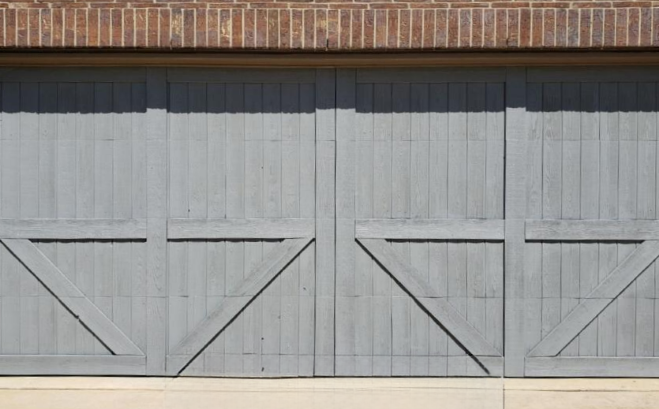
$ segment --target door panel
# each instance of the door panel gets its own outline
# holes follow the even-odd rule
[[[54,70],[24,69],[6,72],[2,82],[2,123],[0,143],[1,161],[0,217],[4,226],[0,251],[0,360],[3,374],[144,374],[145,368],[147,310],[146,306],[145,233],[146,203],[146,90],[144,70]]]
[[[527,85],[528,148],[527,197],[526,291],[527,317],[527,376],[628,376],[640,373],[657,374],[642,367],[656,365],[652,359],[657,353],[654,341],[657,323],[656,311],[655,260],[658,256],[652,236],[642,234],[646,226],[635,221],[652,221],[656,219],[657,184],[656,79],[644,82],[608,71],[594,71],[590,78],[577,78],[566,73],[539,70],[528,72],[532,80]],[[541,220],[588,220],[587,229],[575,239],[569,237],[581,229],[581,224],[565,222],[541,240],[529,239],[529,221]],[[604,221],[617,221],[613,229],[598,230]],[[621,231],[631,231],[627,237],[622,237]],[[583,359],[568,361],[566,357]]]
[[[169,160],[170,166],[169,213],[170,219],[222,220],[243,225],[245,235],[227,236],[229,230],[214,225],[191,240],[170,239],[168,246],[169,272],[169,372],[187,375],[250,376],[309,376],[313,374],[314,335],[315,245],[307,245],[314,235],[315,201],[315,84],[289,80],[290,75],[278,81],[276,75],[270,80],[251,72],[240,76],[219,72],[203,83],[193,71],[187,78],[178,70],[171,70],[169,88]],[[291,240],[288,233],[273,237],[269,227],[259,227],[258,221],[310,220],[310,231],[304,235],[307,241],[260,289],[243,300],[238,312],[227,320],[211,321],[212,315],[230,309],[243,285],[261,273],[263,264],[278,256],[277,252]],[[182,361],[174,357],[182,350],[179,346],[207,325],[217,325],[214,335]],[[214,230],[212,240],[205,235]]]
[[[477,74],[470,78],[460,74],[459,82],[448,82],[455,73],[441,70],[377,74],[344,70],[339,73],[337,100],[355,108],[344,110],[336,125],[347,124],[337,132],[337,238],[336,375],[368,376],[495,376],[501,372],[503,313],[503,232],[498,241],[468,240],[459,233],[449,239],[437,231],[427,232],[448,220],[503,219],[503,83],[483,82]],[[379,255],[401,261],[390,265],[378,257],[374,248],[355,233],[355,224],[368,219],[415,220],[416,237],[413,233],[408,240],[388,240]],[[418,294],[404,284],[404,271],[395,271],[395,265],[421,280]],[[491,348],[486,356],[471,358],[463,342],[475,348],[488,344]],[[459,323],[450,336],[442,321],[457,316]],[[452,315],[433,315],[434,308],[442,310],[445,300]],[[454,334],[468,328],[471,340],[457,339]],[[393,238],[384,234],[368,238],[387,239]],[[423,297],[437,298],[426,306]]]

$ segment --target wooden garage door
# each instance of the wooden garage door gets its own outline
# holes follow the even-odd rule
[[[147,339],[148,315],[146,260],[147,169],[146,164],[146,70],[58,70],[19,69],[4,71],[1,76],[0,181],[0,304],[0,374],[144,374],[149,343]]]
[[[524,341],[526,359],[525,376],[658,376],[659,372],[657,334],[659,319],[657,312],[655,260],[659,255],[659,238],[657,222],[657,75],[654,69],[605,69],[571,70],[528,69],[526,88],[526,202],[524,283],[525,299]]]
[[[506,72],[498,70],[411,70],[339,70],[337,74],[337,168],[336,375],[381,376],[498,376],[502,373],[503,297],[504,81]]]
[[[315,237],[316,193],[316,72],[312,70],[243,71],[239,70],[173,70],[168,71],[169,109],[169,157],[168,295],[169,319],[167,367],[169,374],[247,376],[310,376],[314,374],[316,269],[315,246],[311,244]]]

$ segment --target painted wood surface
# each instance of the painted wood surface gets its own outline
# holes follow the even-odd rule
[[[497,70],[346,70],[337,71],[337,191],[336,344],[336,375],[351,376],[499,376],[502,367],[486,371],[436,321],[432,314],[440,314],[435,301],[452,310],[489,345],[489,352],[503,349],[503,258],[504,86],[505,72]],[[386,268],[354,240],[366,238],[390,239],[392,249],[433,293],[431,314],[393,280]]]
[[[188,68],[11,70],[0,75],[0,238],[6,243],[0,247],[0,361],[6,358],[6,373],[56,374],[59,361],[63,374],[260,376],[498,376],[505,370],[506,376],[654,376],[654,359],[659,353],[656,255],[657,225],[657,73],[649,68],[514,68],[467,69],[192,69]],[[262,266],[282,262],[275,249],[300,240],[311,241],[279,269],[244,296],[235,296]],[[357,241],[377,241],[396,261],[369,250]],[[185,339],[196,339],[192,348],[180,348]]]
[[[504,237],[504,220],[470,219],[461,220],[441,219],[363,219],[356,221],[355,232],[356,237],[360,239],[377,239],[381,238],[403,240],[459,240],[502,241]]]
[[[528,136],[525,228],[526,250],[524,293],[524,343],[527,354],[525,376],[631,376],[636,365],[638,376],[652,376],[653,359],[659,351],[655,342],[657,330],[655,241],[657,191],[656,74],[651,70],[626,69],[621,71],[602,69],[589,70],[535,69],[528,71],[526,129]]]

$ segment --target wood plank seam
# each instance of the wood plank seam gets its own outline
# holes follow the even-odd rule
[[[181,373],[215,338],[221,332],[273,281],[277,278],[282,271],[312,242],[312,237],[295,239],[285,239],[271,250],[263,259],[261,263],[257,264],[238,287],[232,293],[228,294],[220,304],[197,325],[187,336],[171,349],[170,353],[167,357],[167,372],[173,375]]]
[[[632,252],[596,287],[589,293],[581,303],[529,352],[528,357],[544,357],[557,355],[566,346],[617,297],[652,263],[659,257],[659,241],[645,241]]]
[[[138,347],[93,303],[80,291],[78,287],[69,280],[60,269],[56,266],[30,241],[25,239],[2,239],[1,241],[7,248],[67,309],[72,314],[77,318],[115,355],[125,355],[144,356],[143,351]]]
[[[401,255],[383,239],[357,239],[363,248],[381,264],[401,288],[412,296],[416,302],[422,306],[430,316],[440,323],[455,340],[463,346],[466,351],[472,355],[476,360],[478,356],[502,356],[480,333],[467,322],[461,314],[425,282],[419,279],[420,276],[414,267],[405,262]]]

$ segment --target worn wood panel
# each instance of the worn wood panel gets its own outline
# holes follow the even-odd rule
[[[27,70],[14,72],[14,78],[3,77],[2,89],[2,135],[0,143],[3,159],[0,217],[3,221],[3,238],[32,238],[45,266],[50,265],[85,295],[90,303],[82,310],[98,312],[77,316],[79,297],[72,297],[73,307],[40,284],[28,269],[3,247],[1,256],[2,318],[3,337],[8,337],[0,348],[2,354],[56,355],[110,355],[108,347],[116,342],[98,340],[106,335],[95,324],[83,325],[81,321],[103,316],[109,321],[99,325],[119,329],[140,354],[146,349],[146,313],[142,291],[145,287],[143,268],[146,251],[146,100],[145,69],[96,70],[84,69],[60,70]],[[86,370],[83,359],[73,358],[82,373],[103,373],[102,367],[90,360]],[[123,365],[109,363],[107,373],[121,374]],[[122,373],[144,373],[145,359],[135,365],[142,369],[127,369]]]
[[[496,376],[501,368],[488,374],[397,284],[379,262],[354,242],[354,238],[389,238],[393,250],[438,294],[491,344],[503,347],[503,245],[495,241],[503,241],[503,135],[503,84],[490,81],[502,77],[500,72],[489,72],[480,77],[474,72],[448,72],[430,69],[416,72],[411,70],[395,71],[359,70],[354,74],[345,69],[337,99],[341,114],[336,125],[342,124],[337,163],[337,233],[346,237],[337,241],[336,375],[356,376]]]
[[[215,330],[216,337],[210,338],[185,360],[173,353],[173,348],[188,336],[218,308],[228,313],[232,295],[254,268],[267,260],[268,255],[281,239],[311,237],[316,234],[315,87],[289,72],[269,77],[253,72],[244,77],[235,71],[225,78],[221,72],[208,72],[209,77],[182,76],[170,69],[169,152],[170,170],[168,238],[169,346],[168,372],[194,376],[311,376],[314,370],[314,296],[316,289],[315,247],[309,246],[271,283],[248,304],[244,304],[230,317],[230,321]]]
[[[526,349],[536,356],[561,355],[565,360],[528,361],[526,376],[590,375],[587,357],[593,357],[592,368],[597,368],[610,376],[627,376],[637,361],[640,369],[644,364],[640,360],[608,365],[598,357],[653,357],[656,352],[649,339],[656,333],[655,300],[656,288],[654,257],[640,266],[617,293],[595,298],[604,303],[593,310],[591,295],[598,287],[611,280],[624,264],[627,256],[640,249],[638,242],[655,239],[653,234],[656,203],[656,132],[650,124],[656,124],[656,86],[651,72],[629,68],[629,75],[609,70],[580,70],[533,69],[529,71],[527,132],[540,143],[528,149],[537,159],[531,162],[527,172],[536,182],[527,183],[526,253],[532,285],[526,285],[526,306],[541,305],[528,310],[527,326],[533,335],[525,341]],[[550,340],[561,334],[567,337],[567,324],[577,311],[592,310],[589,318],[579,323],[561,345],[550,352],[541,350]],[[571,356],[581,356],[583,360],[569,360]],[[534,369],[542,361],[543,371]],[[578,367],[582,362],[584,370],[580,373]]]

